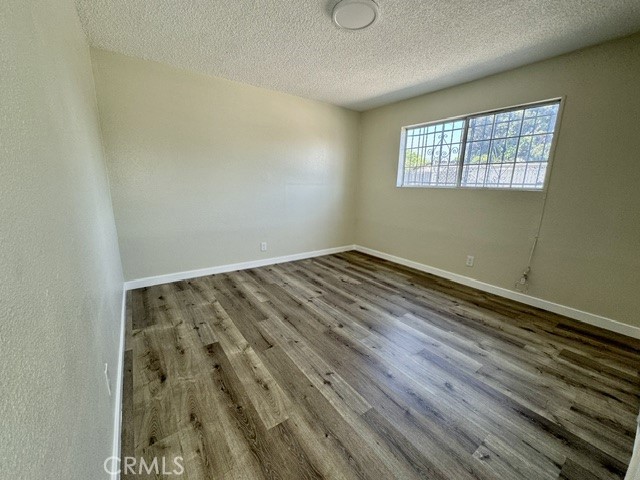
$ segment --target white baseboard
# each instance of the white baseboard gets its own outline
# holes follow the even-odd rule
[[[213,267],[142,278],[125,282],[125,290],[129,290],[174,282],[187,279],[216,274],[265,266],[327,255],[343,252],[356,249],[354,245],[343,246],[277,257],[275,257]]]
[[[640,328],[626,324],[610,318],[587,312],[508,289],[485,283],[475,279],[372,249],[358,245],[348,245],[344,246],[283,256],[206,268],[137,279],[125,282],[125,290],[133,289],[157,285],[209,275],[259,267],[348,251],[355,250],[418,270],[448,279],[457,283],[568,317],[598,327],[635,338],[640,339]]]
[[[354,250],[441,277],[448,279],[454,282],[542,309],[555,313],[598,327],[638,339],[640,339],[640,327],[633,326],[602,316],[583,311],[511,290],[482,282],[475,279],[430,266],[358,245],[354,245]]]
[[[118,355],[118,362],[116,378],[114,419],[113,430],[112,457],[120,458],[121,444],[122,412],[122,404],[124,365],[125,336],[126,316],[126,296],[127,290],[123,287],[123,292],[120,323],[119,330]],[[118,473],[112,473],[111,480],[120,480],[120,474]]]

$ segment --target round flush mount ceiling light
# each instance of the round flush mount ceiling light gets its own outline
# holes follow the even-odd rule
[[[335,24],[339,27],[350,30],[358,30],[366,28],[373,24],[376,20],[378,16],[378,5],[372,0],[342,0],[335,5],[333,10],[332,17]]]

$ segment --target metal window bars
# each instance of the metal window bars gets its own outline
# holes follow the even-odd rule
[[[560,99],[548,101],[466,116],[461,118],[420,125],[403,129],[398,186],[411,187],[460,187],[483,188],[543,189],[558,124]]]

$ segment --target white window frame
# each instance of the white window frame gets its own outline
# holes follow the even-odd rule
[[[401,129],[401,134],[397,175],[396,188],[457,189],[472,190],[482,190],[532,192],[546,192],[548,185],[558,138],[565,100],[565,96],[557,97],[500,108],[481,111],[427,122],[404,126]],[[461,183],[463,172],[468,130],[469,126],[468,121],[474,117],[492,114],[497,114],[531,107],[548,105],[558,102],[558,110],[545,173],[545,177],[542,188],[530,188],[483,186],[465,186]],[[404,179],[404,167],[407,130],[461,120],[465,121],[464,130],[461,142],[461,148],[456,185],[403,185]]]

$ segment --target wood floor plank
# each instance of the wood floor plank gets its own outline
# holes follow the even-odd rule
[[[585,369],[600,375],[601,377],[606,378],[614,377],[624,383],[629,390],[636,393],[640,391],[640,385],[638,385],[640,378],[637,374],[633,374],[601,363],[589,356],[568,349],[564,349],[559,352],[559,357]]]
[[[497,434],[505,435],[515,431],[518,439],[540,451],[542,455],[551,459],[556,463],[561,462],[562,458],[572,456],[580,459],[583,465],[588,465],[592,471],[598,471],[602,478],[618,478],[623,476],[624,464],[566,429],[557,423],[531,410],[516,400],[469,374],[460,370],[453,381],[457,384],[456,389],[463,391],[468,388],[484,393],[491,401],[490,408],[482,411],[489,421],[498,427]],[[432,358],[434,365],[445,371],[451,368],[439,359]]]
[[[282,288],[286,290],[290,290],[295,293],[297,297],[308,300],[321,296],[323,292],[312,285],[310,285],[305,282],[300,280],[292,274],[292,268],[286,264],[279,264],[273,266],[271,270],[274,275],[281,281]]]
[[[313,383],[309,382],[287,354],[279,346],[262,353],[273,367],[281,383],[294,400],[294,404],[300,407],[300,414],[311,425],[315,427],[315,435],[331,454],[323,458],[328,466],[339,469],[346,478],[364,478],[368,479],[385,478],[421,478],[420,472],[402,458],[395,456],[386,446],[384,438],[367,425],[365,419],[349,410],[343,415],[338,414],[338,410],[318,390]]]
[[[132,326],[131,324],[132,331],[144,328],[152,324],[152,316],[153,312],[152,307],[148,302],[147,297],[147,291],[146,287],[141,289],[134,290],[131,292],[132,312]]]
[[[362,416],[368,425],[385,440],[385,446],[396,456],[406,461],[419,476],[423,479],[435,480],[440,479],[445,480],[449,478],[446,474],[442,472],[434,462],[429,459],[426,451],[422,451],[396,428],[392,423],[375,409],[371,409]]]
[[[231,363],[238,377],[246,390],[248,396],[267,429],[272,428],[288,418],[289,401],[273,378],[271,374],[221,305],[214,302],[210,311],[215,315],[210,317],[210,325],[220,342],[221,347]]]
[[[134,397],[140,388],[148,386],[153,397],[160,389],[167,388],[167,383],[169,372],[167,355],[165,350],[159,342],[160,335],[157,328],[149,329],[135,331],[132,336],[133,342],[133,369]]]
[[[187,479],[314,479],[527,479],[623,479],[633,444],[640,399],[640,341],[606,331],[355,251],[294,262],[192,279],[128,292],[123,389],[122,456],[183,455]]]
[[[298,444],[295,435],[292,435],[289,426],[283,422],[269,429],[260,422],[258,413],[248,398],[243,384],[236,374],[235,368],[219,344],[211,344],[210,353],[214,361],[214,369],[212,375],[212,379],[217,387],[225,396],[225,406],[227,413],[233,417],[236,426],[245,438],[248,447],[258,463],[265,478],[287,478],[308,479],[321,478],[317,467],[311,463],[303,448]]]
[[[619,468],[618,466],[619,464],[614,462],[614,463],[610,465],[612,459],[605,455],[604,454],[603,460],[606,464],[615,468]],[[354,350],[354,345],[349,343],[342,340],[338,340],[338,345],[342,341],[347,348],[346,351],[348,354],[348,350]],[[394,377],[384,378],[385,372],[384,367],[381,367],[377,373],[388,382]],[[327,353],[331,351],[331,345],[325,343],[322,348]],[[335,358],[339,358],[340,356],[345,357],[345,352],[341,355],[337,353],[330,355]],[[416,403],[416,407],[419,410],[425,407],[419,403],[425,400],[421,399],[417,405]],[[370,380],[364,382],[360,385],[365,385],[365,388],[368,388],[370,385]],[[349,372],[353,373],[353,369],[349,366],[346,366],[345,372]],[[428,431],[437,428],[437,425],[425,429]],[[528,415],[532,415],[534,412],[525,409]],[[369,358],[366,353],[362,353],[362,358]],[[301,324],[292,324],[293,327],[297,326],[301,328]],[[386,388],[386,385],[383,383],[381,383],[381,388]],[[442,394],[446,396],[447,391],[443,389]],[[356,359],[349,363],[357,364]],[[406,387],[399,386],[399,391]],[[369,378],[373,378],[376,374],[372,374]],[[354,380],[350,379],[350,383],[354,384]],[[432,407],[428,407],[427,410],[432,410]],[[414,398],[412,393],[410,398]],[[459,414],[458,417],[463,418]],[[349,378],[348,376],[344,378]],[[458,438],[463,438],[462,436]],[[344,375],[348,375],[347,373]],[[443,434],[443,438],[445,438],[444,436]],[[436,398],[438,397],[433,397]],[[574,440],[576,439],[571,439]],[[567,440],[562,440],[565,441]]]
[[[414,440],[418,439],[423,448],[428,445],[427,450],[432,458],[437,458],[439,470],[450,478],[488,478],[477,471],[468,471],[460,461],[461,458],[469,457],[482,439],[468,440],[472,443],[465,448],[460,442],[467,442],[467,433],[454,434],[446,431],[452,427],[437,411],[425,397],[419,395],[404,383],[399,383],[395,378],[402,377],[408,381],[400,372],[394,369],[394,374],[389,373],[387,368],[381,366],[359,365],[349,361],[347,365],[334,362],[334,367],[338,367],[340,372],[363,396],[371,398],[384,409],[385,415],[393,416],[394,423],[402,425]],[[319,350],[328,353],[342,349],[342,354],[329,355],[335,358],[345,358],[349,351],[357,352],[363,359],[371,359],[365,348],[359,348],[348,339],[344,338],[337,332],[327,332],[328,337],[335,336],[335,342],[331,342],[329,338],[314,336],[313,330],[302,322],[290,324],[302,336],[309,335],[309,341],[315,343]],[[419,411],[427,411],[432,417],[427,419]],[[432,437],[432,432],[439,432],[443,434],[437,438]],[[402,407],[401,404],[415,406],[415,410],[409,406]],[[413,388],[421,388],[413,384]],[[407,398],[412,400],[407,404]],[[455,415],[462,421],[460,415]]]
[[[255,297],[243,289],[241,285],[223,277],[217,280],[214,275],[213,277],[203,277],[197,281],[215,293],[215,302],[209,302],[209,304],[217,302],[226,312],[234,318],[235,325],[252,347],[257,350],[262,350],[271,346],[261,335],[254,327],[255,322],[259,322],[265,320],[268,316],[264,309],[257,306],[256,302],[250,301]]]
[[[180,440],[189,479],[234,478],[261,478],[261,471],[255,459],[251,456],[244,440],[234,427],[224,408],[224,395],[216,390],[216,386],[210,374],[204,373],[198,377],[178,382],[173,387]]]
[[[590,472],[590,471],[569,458],[567,459],[562,468],[560,474],[558,478],[561,480],[597,480],[599,477]]]
[[[178,368],[179,363],[174,352],[174,347],[177,335],[174,328],[153,326],[143,330],[137,331],[133,337],[133,424],[135,451],[137,455],[154,444],[178,432],[171,383],[182,376],[186,372],[186,368]],[[185,362],[193,362],[197,357],[196,352],[185,352],[181,356]]]
[[[121,444],[121,462],[126,457],[133,457],[135,453],[134,428],[134,405],[133,358],[133,350],[127,350],[124,354],[122,395]]]
[[[184,471],[180,467],[184,467],[184,463],[179,460],[184,457],[177,432],[160,440],[138,452],[135,457],[135,464],[132,469],[134,473],[130,472],[125,463],[123,467],[123,472],[122,478],[133,479],[157,480],[159,479],[170,480],[177,477],[174,473]],[[178,478],[189,480],[190,478],[185,470]]]
[[[168,437],[178,433],[175,408],[171,389],[167,383],[166,388],[153,392],[148,385],[136,388],[134,392],[133,413],[134,420],[133,424],[135,448],[134,448],[135,456],[139,456],[150,447]]]
[[[299,341],[294,333],[279,320],[271,318],[257,327],[264,329],[264,334],[271,336],[274,340],[291,358],[308,379],[338,411],[345,415],[347,409],[359,414],[363,414],[372,408],[369,403],[338,375],[334,372],[332,367],[303,342]]]
[[[530,451],[523,452],[506,443],[495,435],[490,435],[483,440],[482,444],[474,454],[474,457],[480,461],[486,463],[504,478],[515,478],[548,480],[557,479],[560,471],[560,465],[538,458],[530,456]]]

